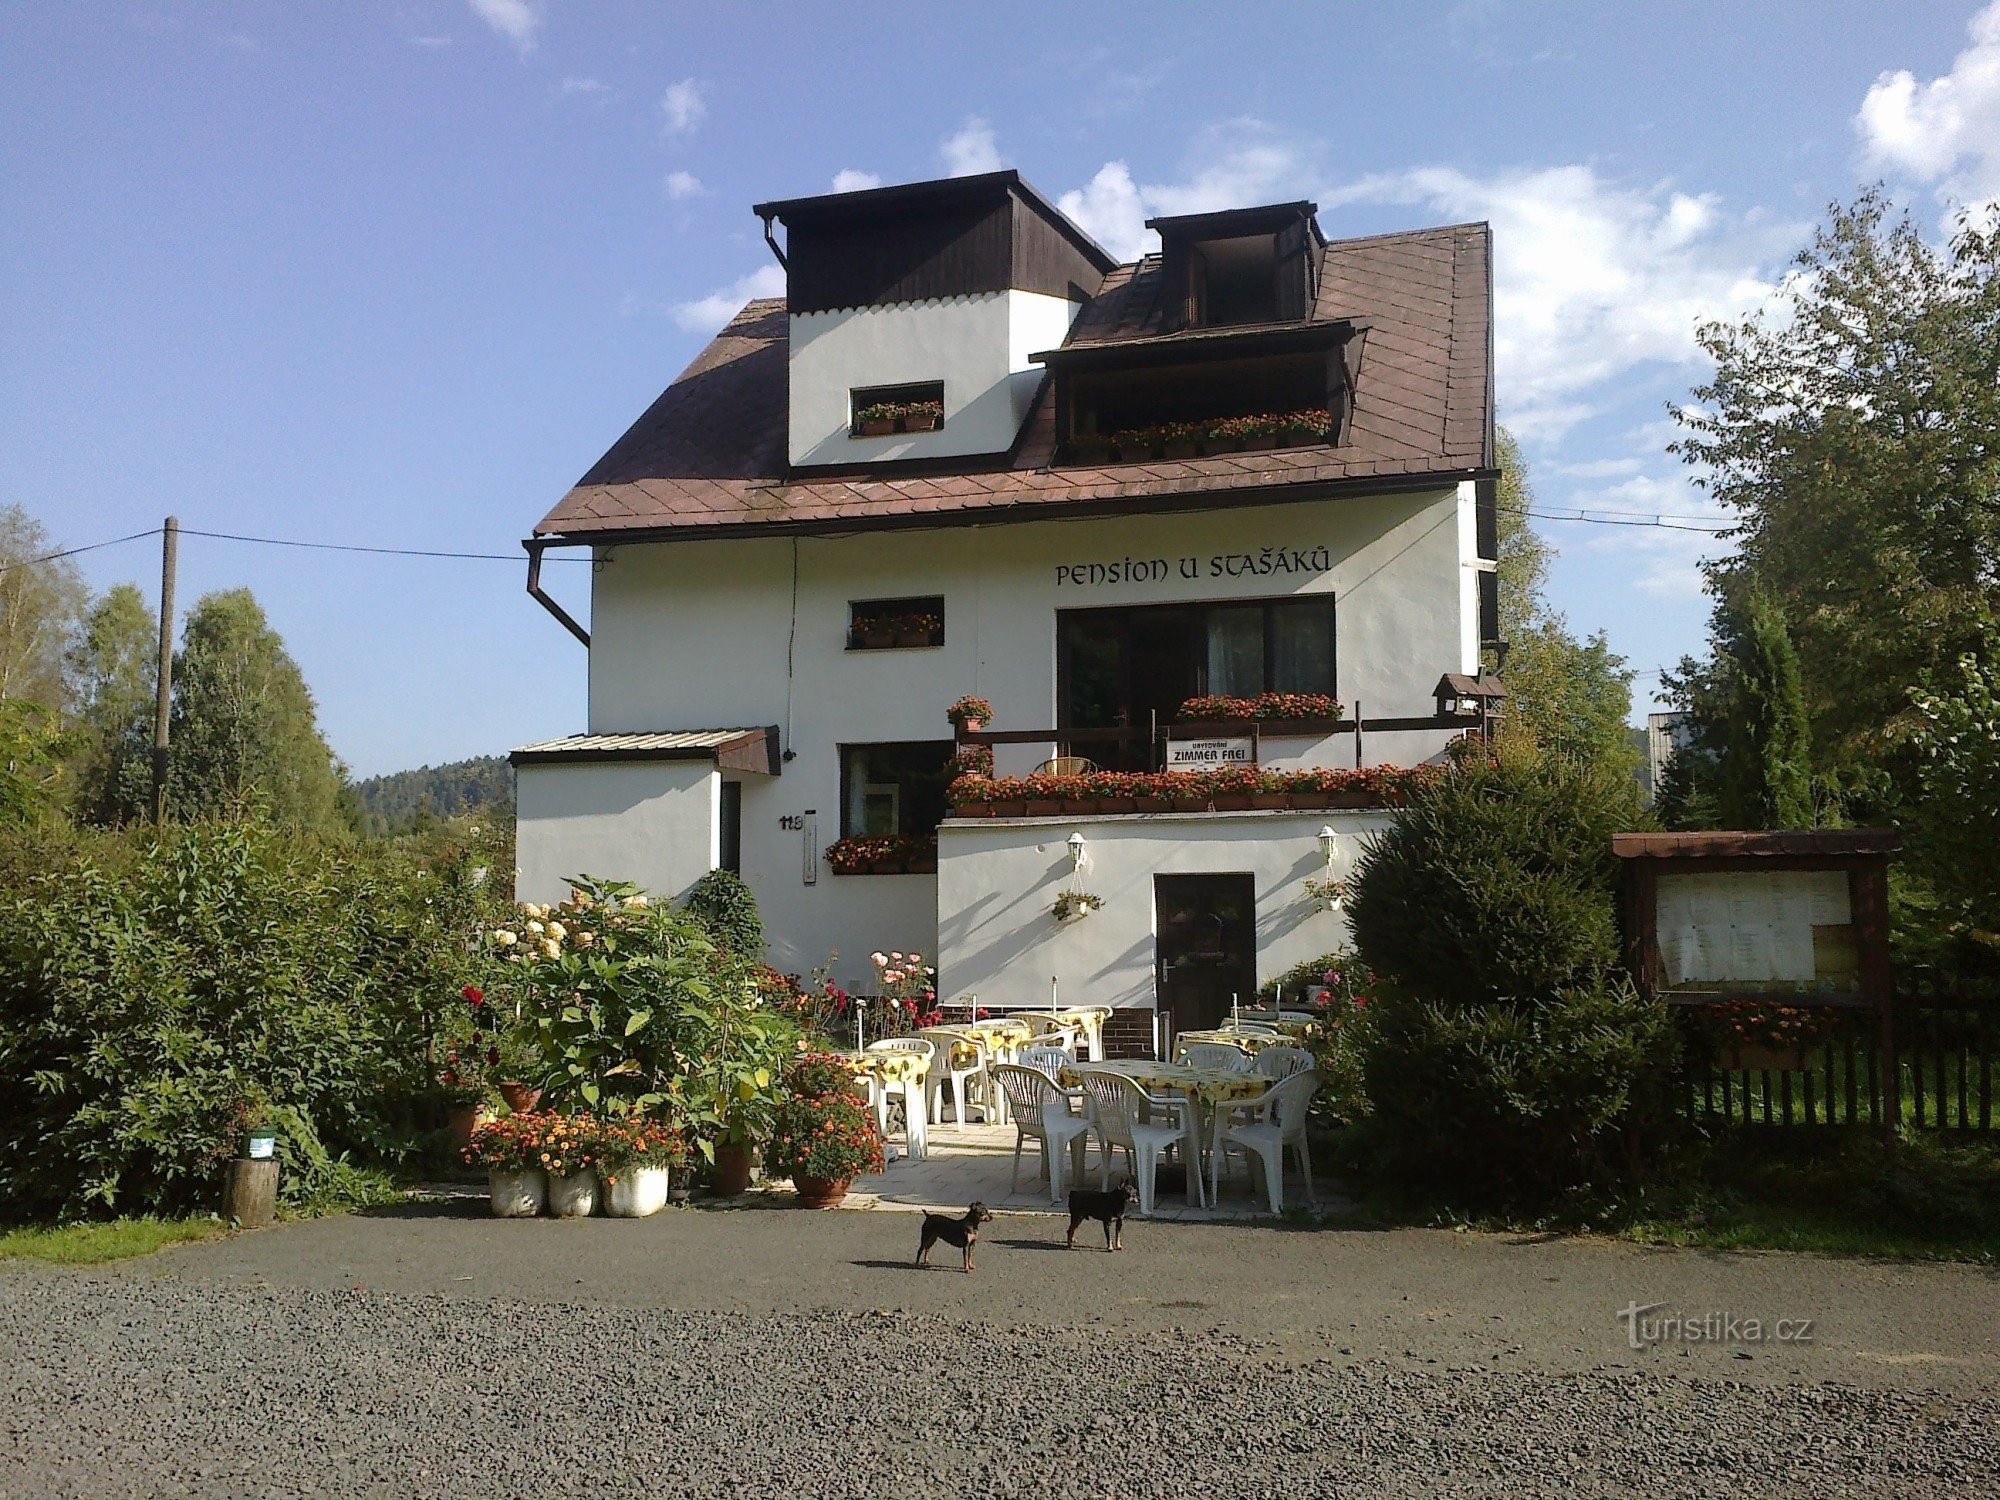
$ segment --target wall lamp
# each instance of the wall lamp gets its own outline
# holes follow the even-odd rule
[[[1072,863],[1073,870],[1080,871],[1084,860],[1085,846],[1085,841],[1080,832],[1073,832],[1066,842]]]

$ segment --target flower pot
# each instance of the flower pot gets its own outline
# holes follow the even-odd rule
[[[1227,811],[1248,810],[1252,803],[1250,794],[1218,794],[1210,800],[1215,811]]]
[[[1086,797],[1087,798],[1060,798],[1059,805],[1062,815],[1082,817],[1093,816],[1098,810],[1098,799]]]
[[[1240,438],[1240,451],[1264,451],[1279,447],[1279,442],[1274,434],[1259,434]]]
[[[1286,805],[1292,810],[1317,810],[1326,806],[1329,794],[1317,792],[1293,792],[1286,795]]]
[[[469,1146],[473,1132],[478,1125],[486,1122],[492,1118],[491,1113],[484,1104],[475,1104],[454,1107],[449,1114],[447,1126],[454,1150],[462,1151]]]
[[[895,434],[898,425],[896,419],[890,418],[864,420],[859,425],[860,435],[872,437]]]
[[[1038,816],[1048,817],[1059,815],[1061,805],[1058,801],[1050,799],[1028,799],[1024,804],[1024,815],[1033,817]]]
[[[1378,794],[1366,791],[1343,791],[1321,794],[1320,805],[1326,809],[1341,810],[1362,809],[1381,805],[1382,799]]]
[[[988,804],[994,817],[1018,817],[1026,815],[1027,802],[1019,799],[1000,799]]]
[[[587,1169],[564,1175],[553,1172],[548,1173],[548,1210],[552,1216],[560,1218],[588,1217],[595,1213],[598,1205],[598,1181],[595,1172]]]
[[[938,869],[937,855],[932,854],[911,855],[905,863],[906,873],[921,874],[935,874]]]
[[[1198,457],[1199,446],[1193,439],[1172,440],[1163,445],[1164,457],[1169,460],[1184,460]]]
[[[954,810],[955,815],[962,818],[989,818],[994,816],[994,804],[986,802],[969,802],[958,806]]]
[[[498,1086],[503,1100],[510,1111],[517,1114],[533,1111],[541,1098],[542,1090],[538,1087],[517,1081],[501,1082]]]
[[[489,1195],[492,1215],[500,1217],[532,1217],[542,1212],[547,1196],[547,1176],[540,1170],[512,1172],[495,1168],[489,1170]]]
[[[895,646],[896,638],[894,632],[880,631],[862,631],[859,636],[860,643],[864,649],[885,649]]]
[[[851,1186],[851,1178],[830,1179],[801,1175],[793,1179],[801,1208],[823,1209],[835,1206],[845,1198]]]
[[[1107,796],[1096,799],[1096,810],[1102,814],[1119,814],[1130,813],[1135,810],[1137,799],[1130,797],[1117,797]]]
[[[923,648],[937,644],[933,632],[926,630],[920,631],[899,632],[894,638],[894,644],[901,648]]]
[[[660,1211],[669,1200],[672,1174],[669,1168],[662,1166],[631,1167],[614,1179],[608,1179],[604,1185],[605,1212],[610,1216],[630,1218],[647,1217]]]
[[[966,715],[952,720],[955,727],[962,733],[977,733],[983,730],[986,722],[982,717],[974,715]]]
[[[746,1143],[720,1143],[715,1147],[713,1171],[709,1186],[718,1196],[735,1197],[747,1191],[750,1183],[752,1154],[750,1144]]]
[[[942,417],[935,415],[900,417],[897,423],[899,430],[908,433],[918,433],[940,430],[942,423]]]
[[[1304,430],[1290,430],[1277,435],[1276,446],[1291,448],[1317,445],[1325,443],[1327,439],[1324,432],[1315,432]]]
[[[1284,793],[1257,793],[1250,796],[1250,804],[1252,808],[1262,810],[1273,810],[1286,808],[1289,804],[1289,795]]]
[[[1173,810],[1175,799],[1153,796],[1140,796],[1133,799],[1134,810],[1141,813],[1157,813]]]
[[[1721,1049],[1721,1066],[1728,1071],[1754,1071],[1789,1072],[1805,1071],[1808,1067],[1805,1045],[1796,1043],[1737,1042],[1724,1044]]]
[[[1170,800],[1172,805],[1171,810],[1177,812],[1202,812],[1209,810],[1209,803],[1206,798],[1194,795],[1175,795]]]

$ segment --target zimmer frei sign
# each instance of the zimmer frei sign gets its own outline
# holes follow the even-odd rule
[[[1169,739],[1167,746],[1166,770],[1213,769],[1234,766],[1253,766],[1257,763],[1255,739],[1249,736],[1182,739]]]

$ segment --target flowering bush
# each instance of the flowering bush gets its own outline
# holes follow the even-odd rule
[[[835,874],[897,873],[908,869],[914,864],[935,863],[937,848],[936,836],[890,835],[853,836],[836,841],[828,846],[823,857]]]
[[[994,774],[995,760],[992,748],[986,744],[959,744],[955,749],[954,764],[956,774],[989,777]]]
[[[547,1112],[530,1112],[484,1121],[477,1125],[463,1154],[466,1163],[504,1172],[551,1170],[567,1172],[579,1169],[568,1163],[581,1154],[581,1143],[589,1127]]]
[[[635,1116],[620,1120],[602,1122],[597,1133],[596,1168],[607,1184],[617,1181],[620,1176],[637,1169],[681,1166],[688,1159],[685,1140],[679,1131],[658,1120]]]
[[[882,1140],[866,1102],[854,1091],[854,1074],[836,1058],[808,1054],[793,1065],[786,1075],[786,1095],[778,1108],[764,1157],[767,1173],[796,1179],[803,1176],[842,1182],[884,1166]]]
[[[497,960],[492,988],[505,986],[531,1027],[541,1056],[541,1084],[549,1101],[618,1116],[666,1111],[685,1124],[707,1156],[719,1139],[742,1144],[762,1134],[775,1103],[777,1076],[794,1049],[799,1029],[786,1013],[764,1004],[746,957],[717,946],[698,921],[653,903],[634,885],[577,877],[569,900],[557,906],[524,905],[515,923],[493,930],[488,941]]]
[[[1179,720],[1249,720],[1274,721],[1325,719],[1338,720],[1344,708],[1338,700],[1323,694],[1269,692],[1249,699],[1214,695],[1191,698],[1182,703],[1176,713]]]

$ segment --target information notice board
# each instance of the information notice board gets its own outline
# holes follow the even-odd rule
[[[1851,995],[1859,986],[1859,949],[1846,870],[1743,870],[1662,871],[1656,883],[1656,928],[1662,983],[1667,988],[1749,987],[1783,993]]]

